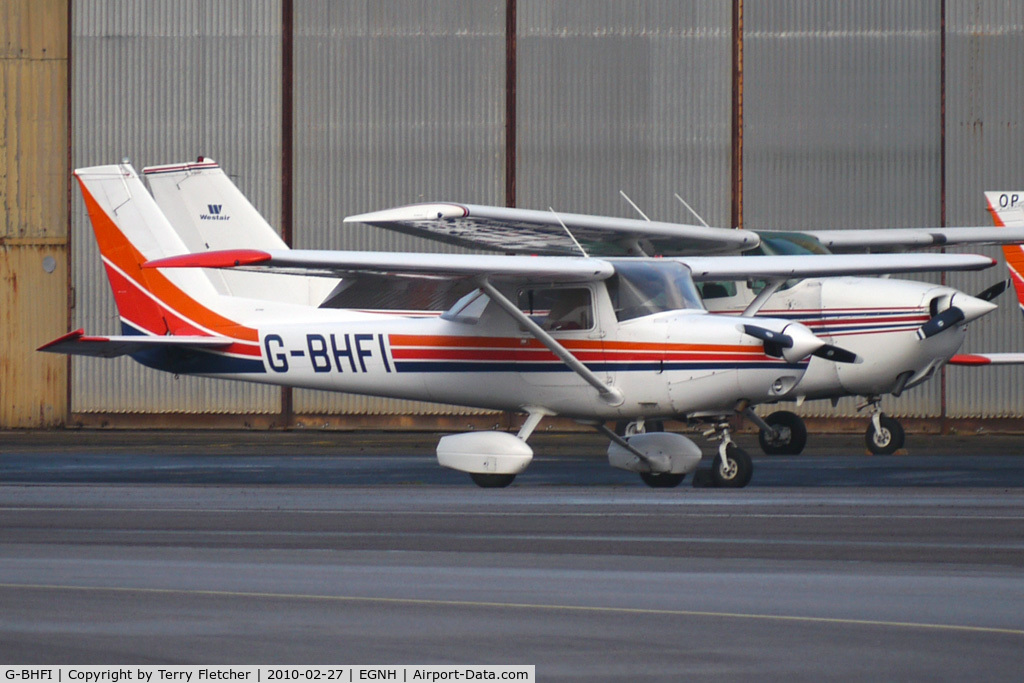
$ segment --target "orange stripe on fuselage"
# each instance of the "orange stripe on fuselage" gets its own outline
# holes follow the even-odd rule
[[[258,342],[258,334],[256,330],[241,325],[214,312],[197,302],[156,269],[143,270],[140,265],[147,260],[128,240],[79,179],[81,189],[101,254],[137,286],[151,293],[160,303],[149,300],[140,293],[127,294],[126,287],[111,284],[120,314],[155,334],[164,334],[166,330],[151,327],[155,315],[165,318],[173,333],[190,334],[207,334],[202,330],[197,330],[179,316],[183,316],[207,329],[243,341]]]
[[[639,352],[722,353],[758,356],[763,355],[763,348],[760,344],[744,345],[691,344],[559,339],[559,343],[571,351]],[[504,349],[510,351],[542,349],[546,347],[538,340],[531,338],[505,337],[489,337],[391,334],[389,340],[392,348],[414,347],[425,349]]]

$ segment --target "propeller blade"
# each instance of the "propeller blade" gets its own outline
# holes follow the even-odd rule
[[[955,306],[951,306],[933,317],[921,326],[917,333],[919,339],[924,339],[929,338],[947,329],[954,327],[959,323],[964,320],[966,316],[962,310]]]
[[[1003,293],[1007,289],[1011,282],[1009,279],[1007,279],[987,288],[975,296],[975,297],[984,301],[991,301]]]
[[[763,344],[765,355],[776,358],[782,358],[784,355],[784,347],[779,344],[773,342],[765,341]]]
[[[812,353],[812,355],[835,362],[846,363],[856,363],[860,361],[859,356],[855,353],[834,345],[827,344]]]
[[[791,348],[794,343],[793,338],[789,335],[773,331],[766,328],[748,324],[742,326],[745,334],[761,340],[766,343],[766,349],[769,344],[779,348]]]

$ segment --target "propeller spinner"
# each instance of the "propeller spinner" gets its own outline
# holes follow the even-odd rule
[[[997,306],[990,301],[1003,291],[997,285],[986,290],[977,297],[973,297],[958,291],[947,298],[948,305],[945,309],[936,313],[917,330],[917,337],[922,340],[932,337],[948,329],[954,328],[964,322],[970,322],[994,310]],[[934,311],[940,304],[940,299],[935,299],[932,305]]]
[[[790,362],[797,362],[811,355],[835,362],[850,363],[857,363],[859,358],[856,354],[840,347],[826,343],[801,324],[788,324],[781,333],[756,325],[744,324],[741,329],[745,334],[761,340],[764,344],[765,353],[770,356],[784,358]]]

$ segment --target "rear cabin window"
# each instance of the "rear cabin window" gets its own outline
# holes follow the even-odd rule
[[[586,288],[528,288],[518,291],[518,307],[543,329],[549,331],[590,330],[594,325],[593,304],[590,290]]]

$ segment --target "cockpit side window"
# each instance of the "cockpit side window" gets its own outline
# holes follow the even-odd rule
[[[617,318],[620,322],[671,310],[689,309],[704,310],[703,304],[687,268],[678,262],[670,261],[655,262],[647,261],[616,261],[615,266],[616,274],[607,281],[608,292]]]
[[[737,290],[735,282],[727,281],[721,282],[705,282],[698,285],[701,293],[704,300],[724,298],[730,298],[736,296]]]
[[[792,255],[827,254],[831,253],[821,242],[812,236],[799,233],[787,233],[780,232],[763,234],[760,246],[754,249],[744,253],[744,255],[756,256],[761,255]],[[767,285],[767,280],[754,280],[749,282],[750,289],[756,294],[760,293]],[[785,281],[779,291],[786,290],[800,283],[803,279],[796,278]]]
[[[591,330],[594,326],[593,304],[590,290],[586,288],[524,288],[519,291],[518,300],[518,307],[546,331]]]

